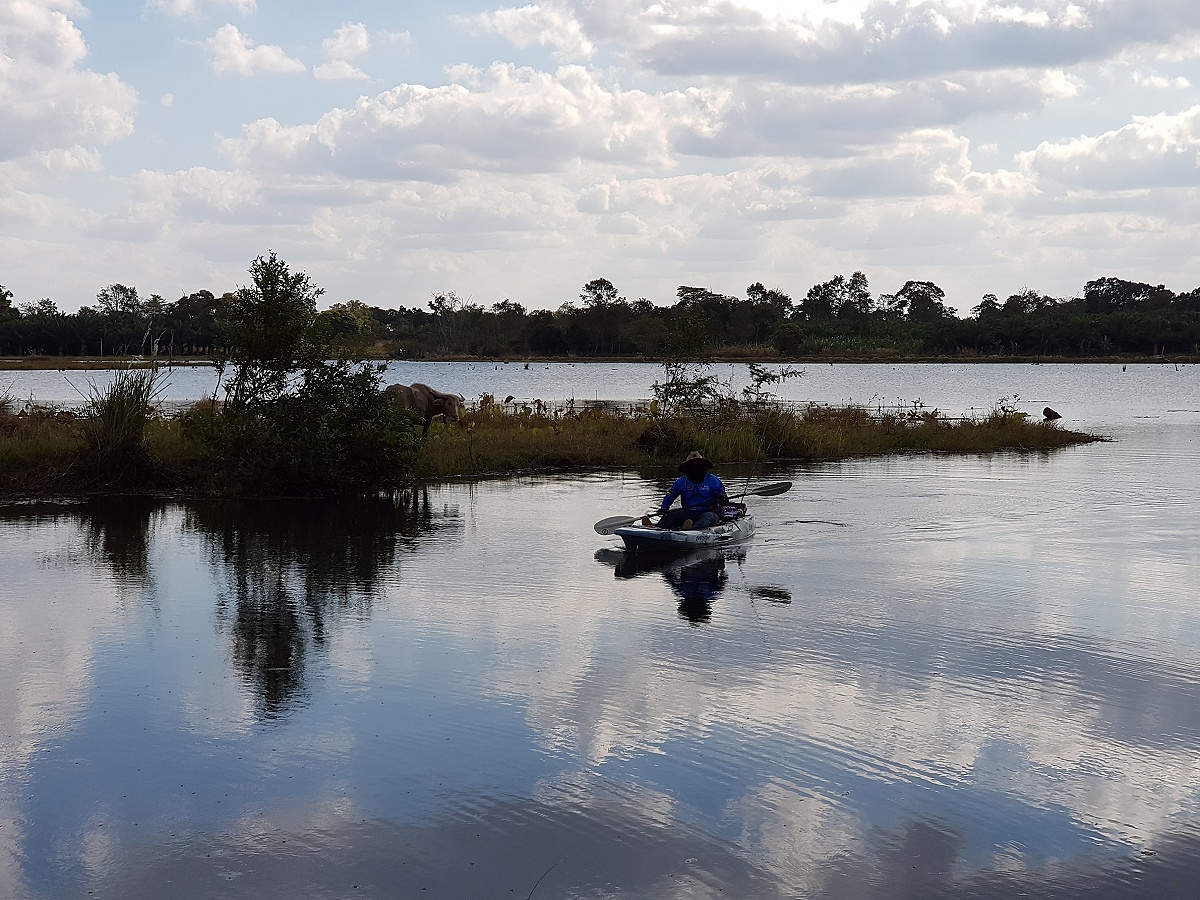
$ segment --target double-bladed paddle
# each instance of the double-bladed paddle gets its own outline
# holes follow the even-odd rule
[[[752,491],[745,491],[741,496],[775,496],[787,492],[792,486],[792,482],[788,481],[783,481],[766,485]]]
[[[629,526],[639,521],[641,517],[615,516],[597,521],[594,526],[594,530],[601,535],[609,536],[615,533],[618,528]],[[766,485],[752,491],[745,492],[740,496],[773,496],[781,494],[789,490],[792,486],[792,482],[779,482]]]

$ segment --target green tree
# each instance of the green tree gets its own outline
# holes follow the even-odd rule
[[[294,272],[272,252],[250,264],[252,283],[223,298],[218,318],[223,343],[220,367],[235,366],[226,389],[228,398],[222,410],[214,404],[192,411],[185,426],[203,442],[220,493],[370,493],[399,486],[406,476],[419,441],[412,414],[381,389],[383,366],[329,358],[329,344],[317,325],[316,300],[322,293],[303,272]]]
[[[845,283],[845,288],[838,309],[839,317],[855,322],[863,322],[869,318],[874,308],[874,301],[869,289],[868,279],[862,271],[855,271]]]
[[[811,286],[800,305],[800,314],[803,319],[814,322],[830,320],[836,315],[844,298],[846,285],[844,276],[838,275],[829,281]]]
[[[101,312],[107,314],[126,314],[139,315],[144,311],[136,287],[131,287],[118,283],[114,283],[102,289],[97,295],[98,306]]]
[[[995,320],[1000,314],[1001,308],[997,296],[992,293],[985,293],[982,297],[980,303],[972,309],[972,313],[976,318],[982,322],[987,322]]]
[[[235,370],[226,388],[230,405],[239,406],[272,399],[283,393],[293,372],[322,361],[328,353],[328,344],[314,345],[312,329],[317,300],[323,293],[303,272],[292,273],[285,262],[270,250],[268,256],[255,258],[250,267],[251,285],[238,288],[219,307],[217,323],[223,346],[217,366],[222,375],[230,364]]]
[[[747,288],[748,319],[753,329],[753,345],[760,345],[776,332],[780,325],[792,315],[795,308],[791,297],[779,290],[766,288],[761,282],[756,282]]]
[[[934,323],[953,316],[944,303],[945,292],[933,282],[909,280],[894,296],[907,308],[907,320],[916,323]]]
[[[579,296],[586,309],[609,306],[619,302],[624,302],[614,285],[605,278],[597,278],[585,284]]]

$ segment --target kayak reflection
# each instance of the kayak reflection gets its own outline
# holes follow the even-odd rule
[[[726,567],[727,559],[740,564],[746,559],[746,547],[701,549],[685,555],[666,552],[631,552],[621,549],[604,548],[596,551],[595,558],[602,563],[613,566],[615,578],[633,578],[659,572],[679,599],[678,615],[696,625],[711,619],[713,603],[723,594],[729,576]]]

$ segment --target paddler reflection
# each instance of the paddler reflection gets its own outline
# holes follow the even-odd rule
[[[696,551],[685,555],[647,552],[630,553],[624,550],[607,548],[596,551],[595,557],[598,561],[613,566],[615,577],[620,579],[633,578],[652,573],[660,573],[679,600],[678,610],[681,617],[695,624],[710,621],[714,603],[722,594],[728,581],[727,560],[740,564],[746,557],[746,547],[734,548],[714,548]]]

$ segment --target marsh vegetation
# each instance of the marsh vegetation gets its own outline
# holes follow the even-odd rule
[[[698,447],[722,463],[819,460],[914,451],[976,453],[1006,450],[1048,450],[1096,438],[1028,418],[1004,401],[982,416],[962,420],[916,404],[903,409],[785,403],[774,392],[781,381],[802,376],[801,370],[750,365],[750,383],[739,390],[712,374],[711,366],[693,356],[704,349],[678,340],[649,401],[623,405],[596,403],[581,408],[485,396],[454,426],[438,424],[423,437],[417,416],[383,391],[383,366],[340,356],[315,305],[321,290],[273,254],[251,263],[251,283],[229,297],[216,321],[222,337],[215,364],[219,378],[212,396],[172,416],[155,409],[161,378],[156,368],[123,369],[104,390],[93,388],[79,411],[53,410],[0,397],[0,493],[5,497],[167,492],[195,496],[275,496],[364,495],[397,490],[416,481],[519,472],[673,465],[683,454]]]

